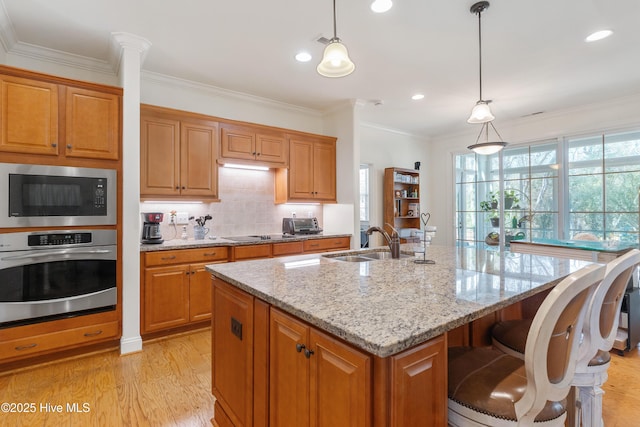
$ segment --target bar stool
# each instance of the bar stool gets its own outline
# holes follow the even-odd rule
[[[596,288],[604,277],[605,267],[593,264],[583,268],[562,280],[544,300],[531,324],[531,329],[527,340],[524,360],[509,355],[493,347],[471,348],[456,347],[448,349],[448,390],[449,424],[453,426],[532,426],[535,421],[535,426],[563,426],[566,418],[566,398],[573,380],[580,335],[588,305]]]
[[[610,351],[613,346],[618,328],[619,314],[624,293],[633,271],[640,262],[640,250],[634,249],[606,264],[605,277],[591,300],[582,331],[582,340],[579,349],[575,375],[572,383],[577,389],[577,394],[572,417],[575,426],[602,426],[602,399],[603,391],[601,387],[608,378],[607,371],[610,364]],[[516,357],[522,358],[525,351],[525,342],[532,320],[512,320],[497,323],[492,330],[492,341],[494,346]]]

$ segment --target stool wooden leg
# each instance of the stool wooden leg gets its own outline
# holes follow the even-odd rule
[[[581,402],[581,415],[583,427],[603,427],[602,414],[602,398],[604,391],[598,386],[596,385],[591,387],[579,387],[579,399]]]

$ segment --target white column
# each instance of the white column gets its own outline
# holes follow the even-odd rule
[[[152,44],[140,36],[115,31],[112,35],[115,45],[120,47],[119,66],[118,72],[123,90],[123,161],[122,228],[122,244],[123,280],[122,293],[122,335],[120,343],[122,354],[139,351],[143,348],[140,333],[140,284],[139,239],[134,236],[140,236],[140,215],[139,211],[140,191],[140,83],[141,67],[144,56]]]

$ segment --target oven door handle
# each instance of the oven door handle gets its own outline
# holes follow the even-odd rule
[[[54,256],[65,255],[94,255],[107,254],[112,252],[112,250],[106,249],[92,249],[90,250],[70,250],[52,251],[33,253],[26,254],[6,257],[0,259],[0,260],[4,261],[21,260],[28,259],[45,258]]]

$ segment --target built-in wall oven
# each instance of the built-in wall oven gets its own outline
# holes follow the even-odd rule
[[[70,230],[18,232],[0,234],[0,328],[32,323],[54,319],[115,309],[117,301],[116,279],[117,239],[117,230],[97,229],[76,229]]]
[[[0,228],[115,225],[117,221],[116,184],[116,170],[108,169],[22,164],[0,163]]]

